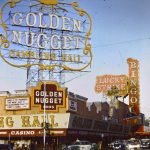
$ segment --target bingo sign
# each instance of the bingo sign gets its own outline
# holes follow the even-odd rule
[[[140,106],[139,108],[140,104],[139,101],[140,97],[140,93],[139,88],[140,87],[139,82],[139,61],[135,59],[131,58],[128,58],[127,60],[129,68],[129,88],[130,86],[129,93],[129,100],[130,112],[135,114],[138,115],[140,114]]]
[[[51,82],[45,83],[39,82],[38,86],[34,88],[32,88],[31,101],[32,99],[32,105],[37,106],[39,106],[41,110],[45,110],[44,109],[51,112],[59,112],[59,108],[61,107],[62,108],[66,108],[66,90],[68,89],[64,88],[61,88],[57,82]]]
[[[86,11],[79,7],[78,2],[68,3],[63,1],[53,0],[9,0],[1,7],[0,14],[0,25],[1,29],[0,38],[0,55],[4,62],[5,62],[12,66],[17,67],[29,68],[38,66],[42,70],[55,70],[61,68],[65,70],[78,71],[83,70],[91,65],[92,57],[90,38],[92,25],[92,21],[90,15]]]

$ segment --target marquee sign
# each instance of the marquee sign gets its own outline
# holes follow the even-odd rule
[[[142,123],[142,117],[138,115],[139,116],[134,116],[125,118],[121,120],[121,124],[122,123],[125,125],[135,126],[136,125],[141,125]]]
[[[19,136],[24,137],[30,137],[28,136],[37,137],[43,137],[43,133],[44,133],[43,129],[31,129],[33,130],[29,129],[16,129],[12,130],[11,129],[7,130],[4,130],[0,131],[1,138],[2,137],[21,137]],[[56,130],[52,129],[48,131],[47,130],[47,134],[51,136],[66,136],[66,130],[68,129],[58,129]]]
[[[8,97],[7,99],[6,97],[6,101],[5,108],[7,110],[19,110],[30,109],[30,98],[28,97]]]
[[[34,66],[38,66],[42,70],[54,70],[59,67],[65,69],[63,70],[79,71],[83,70],[89,66],[90,66],[92,59],[92,53],[91,48],[90,39],[92,24],[91,18],[89,14],[84,10],[80,8],[77,2],[70,3],[60,2],[57,0],[39,0],[35,1],[21,0],[10,0],[3,5],[0,12],[1,30],[3,30],[0,36],[0,55],[3,60],[10,65],[16,67],[21,67],[28,68]],[[70,12],[74,12],[73,16]]]
[[[49,82],[44,83],[40,82],[37,87],[33,88],[32,87],[32,92],[31,97],[32,105],[38,106],[42,109],[40,110],[44,110],[44,109],[48,111],[54,112],[58,112],[60,107],[62,108],[66,108],[66,88],[61,88],[57,82],[51,82],[47,83]]]

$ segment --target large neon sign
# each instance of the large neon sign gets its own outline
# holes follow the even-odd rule
[[[129,101],[130,111],[135,114],[138,115],[139,115],[140,111],[139,102],[139,64],[138,60],[130,58],[126,61],[128,62],[129,70]]]
[[[10,65],[16,67],[22,67],[26,68],[34,66],[38,66],[42,70],[55,70],[56,67],[60,67],[65,70],[78,71],[84,70],[86,68],[91,65],[92,59],[92,53],[91,48],[90,39],[92,24],[91,17],[87,12],[80,8],[77,2],[69,3],[59,2],[56,0],[43,0],[31,1],[31,3],[21,0],[13,0],[5,3],[2,7],[0,13],[0,17],[1,25],[3,32],[0,37],[0,55],[3,60]],[[75,15],[70,14],[67,6],[66,8],[65,5],[69,6],[71,10],[77,14]],[[83,27],[86,26],[86,28]]]

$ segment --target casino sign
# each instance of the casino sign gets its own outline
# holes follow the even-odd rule
[[[67,92],[66,94],[67,89],[65,88],[61,88],[57,82],[50,82],[42,83],[44,82],[39,82],[38,86],[33,88],[32,87],[31,97],[32,105],[35,106],[39,106],[41,110],[44,110],[45,107],[45,110],[52,112],[59,112],[59,108],[61,107],[62,108],[66,108],[66,102]]]
[[[91,65],[92,57],[92,53],[91,48],[90,39],[92,24],[91,18],[89,14],[84,10],[80,8],[77,2],[70,3],[60,2],[57,0],[39,0],[35,1],[21,0],[10,0],[5,3],[1,8],[0,13],[1,30],[0,39],[0,57],[8,64],[15,67],[27,68],[39,66],[40,70],[55,70],[61,68],[65,70],[78,71],[83,70]],[[71,14],[74,13],[74,15]]]

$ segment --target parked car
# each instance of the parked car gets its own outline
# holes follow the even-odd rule
[[[128,150],[141,150],[141,148],[140,141],[137,139],[131,139],[129,140],[128,140],[125,146],[125,149]]]
[[[141,139],[141,148],[143,149],[147,148],[145,149],[150,149],[150,139]]]
[[[125,146],[126,142],[125,140],[116,140],[108,144],[108,149],[115,150],[125,150]]]
[[[67,146],[62,150],[98,150],[98,147],[96,143],[92,143],[88,141],[83,141],[77,140],[72,144]]]
[[[114,146],[115,141],[112,142],[108,144],[108,149],[113,149],[113,144]]]
[[[67,146],[64,148],[62,149],[65,150],[80,150],[80,147],[75,145],[71,145]]]
[[[125,150],[125,141],[119,140],[121,141],[115,141],[113,145],[113,150]]]

